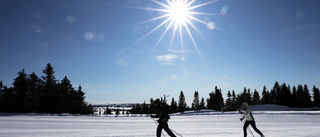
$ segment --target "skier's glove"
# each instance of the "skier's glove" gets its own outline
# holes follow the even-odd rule
[[[240,118],[240,121],[243,121],[244,118]]]

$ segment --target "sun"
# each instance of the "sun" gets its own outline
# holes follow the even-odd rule
[[[219,15],[217,14],[193,11],[196,9],[204,6],[219,1],[217,0],[213,0],[203,3],[198,4],[194,4],[196,0],[166,0],[166,4],[157,0],[150,0],[160,6],[160,8],[143,8],[141,9],[160,12],[163,13],[158,16],[142,22],[135,24],[136,25],[154,21],[163,19],[163,21],[149,32],[139,39],[134,43],[132,45],[136,44],[150,35],[161,28],[165,28],[161,36],[158,40],[153,49],[157,47],[163,38],[169,31],[169,30],[173,30],[172,33],[169,52],[173,45],[173,41],[177,39],[180,41],[181,51],[182,55],[184,52],[184,38],[183,34],[187,34],[192,42],[196,50],[205,64],[204,60],[197,45],[193,35],[191,32],[191,29],[195,30],[196,32],[201,33],[193,22],[197,22],[206,26],[212,30],[213,22],[207,22],[197,18],[196,16],[201,15]],[[180,37],[175,37],[177,33]]]
[[[186,1],[178,0],[180,1],[172,1],[172,3],[170,3],[170,6],[168,10],[170,17],[170,18],[177,23],[182,24],[182,25],[186,23],[187,17],[190,16],[189,13],[188,5],[187,5]]]

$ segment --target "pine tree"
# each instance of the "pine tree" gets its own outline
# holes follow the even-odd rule
[[[252,104],[255,105],[259,105],[260,103],[260,97],[259,92],[255,89],[253,96],[253,99]]]
[[[85,94],[82,90],[81,84],[80,86],[79,84],[78,90],[76,92],[76,102],[78,103],[76,103],[78,107],[76,107],[80,109],[76,110],[76,113],[85,114],[89,114],[93,113],[93,110],[90,104],[88,106],[88,104],[85,100]]]
[[[68,113],[72,111],[72,107],[75,106],[75,102],[74,99],[76,94],[72,94],[72,92],[75,92],[69,79],[68,79],[66,75],[62,81],[61,79],[61,83],[58,84],[59,90],[57,90],[57,100],[59,100],[55,103],[57,103],[57,108],[56,112],[59,113]],[[75,112],[76,111],[72,112],[75,113]]]
[[[278,96],[280,92],[280,87],[278,82],[276,81],[273,88],[272,87],[270,94],[271,92],[271,96],[272,104],[278,104],[277,100],[278,102],[278,99],[279,101]]]
[[[225,101],[226,106],[226,110],[232,110],[232,97],[231,99],[232,96],[230,92],[231,91],[228,91],[227,96],[226,103]]]
[[[178,103],[179,101],[178,106],[178,111],[180,112],[184,112],[186,109],[187,105],[185,101],[185,97],[183,93],[183,91],[180,92],[179,100]]]
[[[192,105],[192,109],[194,110],[198,110],[200,105],[199,102],[199,96],[198,91],[195,91],[194,95],[194,99]]]
[[[4,101],[3,103],[4,99],[4,92],[3,88],[4,86],[2,81],[0,81],[0,111],[1,113],[4,109]]]
[[[15,104],[16,98],[16,93],[15,95],[13,87],[9,87],[9,89],[7,86],[3,86],[3,90],[2,88],[3,94],[2,93],[3,98],[2,99],[4,100],[0,100],[2,103],[2,109],[0,111],[5,112],[16,112],[16,102]]]
[[[15,102],[11,102],[13,103],[17,103],[15,105],[16,110],[14,111],[19,112],[24,112],[22,113],[28,112],[27,107],[29,105],[27,101],[28,99],[27,93],[29,86],[28,88],[27,74],[26,74],[24,69],[21,70],[23,71],[18,72],[18,77],[14,79],[13,86],[14,86],[13,88],[16,94],[16,98],[17,97]]]
[[[224,106],[224,101],[221,93],[221,89],[218,89],[216,85],[215,88],[215,92],[212,92],[208,95],[210,96],[208,100],[207,98],[207,106],[209,109],[218,110],[222,110]]]
[[[148,112],[148,107],[145,101],[144,100],[142,107],[142,112],[143,114],[147,114]]]
[[[306,97],[304,93],[302,85],[298,85],[297,94],[298,92],[297,96],[298,94],[298,102],[297,106],[300,107],[305,107],[306,105],[306,100],[305,102]]]
[[[110,107],[107,107],[104,114],[108,115],[111,114],[111,109],[108,108]]]
[[[250,103],[249,104],[253,103],[251,102],[252,100],[252,94],[249,88],[248,91],[245,86],[243,92],[238,94],[237,97],[237,104],[235,105],[240,106],[242,106],[240,105],[244,102]]]
[[[236,110],[237,106],[236,107],[237,101],[236,95],[234,89],[232,92],[232,110]]]
[[[297,90],[295,86],[293,86],[292,90],[292,94],[290,104],[289,106],[294,107],[298,107],[298,105],[299,99]]]
[[[290,89],[290,85],[288,86],[287,87],[285,83],[283,83],[280,88],[281,91],[279,97],[280,101],[279,99],[279,104],[282,105],[289,106],[290,104],[291,94]]]
[[[174,97],[172,97],[172,99],[170,109],[170,113],[175,113],[177,110],[177,103],[174,99]]]
[[[213,103],[215,96],[215,92],[211,92],[210,94],[209,92],[209,98],[207,100],[207,108],[210,109],[214,109],[214,101]]]
[[[320,93],[318,87],[317,89],[315,85],[314,85],[312,90],[313,92],[313,105],[317,107],[320,107]]]
[[[28,101],[31,106],[30,105],[31,112],[37,112],[39,108],[40,94],[42,89],[43,89],[42,85],[43,81],[41,81],[41,80],[33,71],[33,73],[29,75],[28,80],[29,87],[28,92],[28,96],[30,97],[29,101]]]
[[[56,113],[57,105],[56,107],[57,98],[57,94],[55,93],[57,86],[56,79],[54,74],[55,72],[53,68],[49,62],[46,67],[43,71],[43,72],[45,75],[46,76],[42,76],[42,78],[44,82],[44,89],[41,95],[40,100],[40,112],[47,113]]]
[[[205,107],[206,109],[205,104],[203,96],[200,103],[200,107],[199,105],[200,109],[205,109]]]
[[[262,93],[261,102],[261,104],[267,104],[267,90],[265,85],[264,85]]]
[[[221,91],[221,89],[218,89],[216,85],[216,102],[214,102],[218,105],[215,107],[217,111],[218,109],[219,111],[223,110],[224,106],[224,101]]]
[[[155,111],[155,107],[153,103],[154,103],[154,102],[153,98],[150,98],[150,102],[151,106],[150,104],[150,109],[148,113],[152,114],[150,113],[157,113]]]
[[[305,105],[306,103],[305,107],[311,107],[312,105],[311,96],[307,85],[305,83],[304,87],[304,91],[303,89],[305,96]]]

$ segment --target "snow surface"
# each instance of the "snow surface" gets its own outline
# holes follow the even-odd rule
[[[59,137],[131,137],[150,137],[155,136],[156,129],[156,125],[153,120],[146,115],[133,115],[111,116],[91,116],[69,115],[21,114],[0,114],[0,137],[52,137],[50,136]],[[243,124],[239,119],[240,115],[236,112],[216,112],[209,110],[202,110],[200,111],[193,111],[182,113],[177,113],[172,115],[169,124],[170,128],[179,133],[185,137],[243,137],[242,128]],[[286,136],[295,137],[319,137],[320,133],[320,111],[254,111],[253,114],[255,118],[257,126],[265,135],[267,137],[282,137]],[[260,136],[254,132],[255,137]],[[248,137],[252,136],[248,131]],[[168,136],[165,132],[165,136],[168,137]]]

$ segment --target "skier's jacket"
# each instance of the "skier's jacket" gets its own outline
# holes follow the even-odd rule
[[[160,104],[157,108],[156,115],[151,117],[155,118],[159,118],[158,122],[160,123],[167,122],[170,118],[168,110],[168,106],[165,107],[161,105]]]
[[[245,118],[246,118],[246,121],[255,121],[250,109],[249,108],[245,108],[243,113]]]

